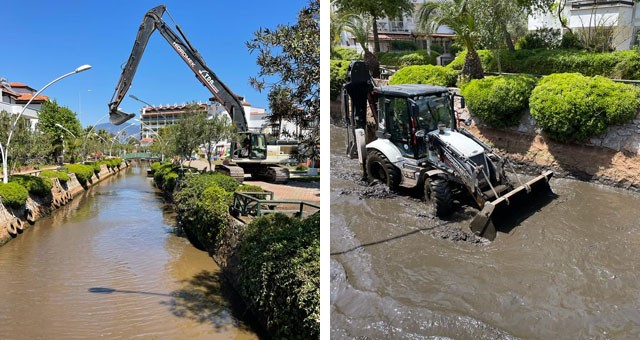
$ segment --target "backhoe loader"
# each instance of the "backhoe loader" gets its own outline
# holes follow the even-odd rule
[[[458,126],[462,120],[457,117],[454,107],[456,99],[464,109],[464,98],[445,87],[419,84],[376,86],[363,61],[353,61],[348,70],[348,80],[342,88],[342,112],[348,128],[347,152],[350,157],[359,159],[364,179],[380,181],[394,191],[400,187],[421,189],[425,199],[440,217],[446,217],[454,211],[454,194],[459,193],[467,194],[481,211],[471,220],[470,229],[477,235],[493,240],[496,236],[496,216],[514,212],[508,210],[538,194],[551,193],[549,181],[554,172],[546,171],[526,183],[521,182],[514,170],[518,186],[513,183],[505,172],[505,167],[513,168],[509,160],[500,156],[492,148],[465,129]],[[368,107],[373,120],[374,128],[367,121]]]

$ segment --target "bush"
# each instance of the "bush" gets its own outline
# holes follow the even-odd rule
[[[362,59],[361,54],[356,51],[355,49],[344,47],[335,47],[333,52],[331,56],[331,59],[348,61],[355,60],[360,60]]]
[[[379,60],[381,65],[393,66],[397,66],[401,67],[413,65],[436,65],[436,58],[440,54],[434,51],[429,55],[427,50],[418,50],[414,52],[383,52],[376,54]]]
[[[264,192],[264,190],[262,187],[255,185],[246,184],[242,184],[237,187],[236,192]]]
[[[158,166],[156,170],[153,175],[156,186],[166,192],[171,192],[174,190],[177,179],[179,177],[178,172],[178,166],[174,166],[172,163],[168,162]]]
[[[391,40],[390,43],[390,47],[392,51],[413,51],[417,50],[417,46],[413,41],[403,40]]]
[[[70,164],[66,166],[66,168],[69,172],[75,173],[78,180],[81,184],[86,184],[91,178],[94,174],[94,168],[95,167],[82,164]]]
[[[340,93],[343,85],[347,80],[347,70],[351,61],[337,60],[330,60],[330,97],[333,101],[339,99]]]
[[[93,171],[97,176],[101,170],[101,164],[103,164],[99,161],[94,161],[96,162],[89,162],[83,163],[86,165],[92,167]]]
[[[50,195],[52,187],[52,182],[48,179],[35,176],[27,175],[14,175],[10,177],[9,181],[17,183],[26,188],[29,193],[40,196],[44,197]]]
[[[162,163],[158,162],[153,162],[150,166],[150,168],[153,174],[154,173],[162,166]]]
[[[58,179],[61,183],[65,183],[69,180],[69,176],[67,172],[61,171],[51,170],[47,169],[49,170],[44,170],[40,172],[39,176],[43,178],[58,178]]]
[[[542,79],[537,87],[533,90],[530,100],[531,114],[546,133],[552,138],[561,142],[576,141],[583,141],[605,132],[608,126],[624,123],[636,115],[640,104],[640,90],[633,86],[614,82],[604,77],[586,77],[576,73],[568,74],[553,74]]]
[[[247,227],[239,244],[238,282],[242,285],[239,290],[245,301],[254,301],[258,313],[266,316],[267,326],[275,338],[319,338],[319,267],[320,221],[319,212],[304,220],[290,218],[280,213],[254,219]]]
[[[537,82],[535,77],[528,75],[519,75],[515,76],[501,76],[487,77],[483,79],[472,80],[464,86],[461,91],[471,112],[479,117],[487,124],[499,128],[518,125],[522,112],[528,107],[529,98]]]
[[[18,183],[14,182],[4,183],[0,182],[0,198],[3,204],[8,207],[15,208],[19,208],[25,205],[27,200],[29,196],[29,193],[27,189]]]
[[[229,208],[233,195],[222,188],[215,185],[207,188],[203,191],[197,204],[194,210],[194,222],[189,226],[194,232],[199,241],[203,244],[210,244],[215,242],[221,232],[228,223],[229,215]]]
[[[410,66],[401,69],[391,77],[389,83],[390,85],[405,84],[427,84],[445,86],[451,87],[455,85],[459,72],[445,67],[429,65],[422,65],[418,66]]]
[[[548,28],[543,28],[534,32],[530,32],[520,38],[516,43],[516,49],[551,49],[558,48],[561,42],[560,31],[556,29]]]
[[[211,174],[209,174],[209,175],[214,184],[221,187],[228,192],[235,192],[239,185],[240,185],[239,182],[232,177],[227,175],[222,174],[222,173],[215,172]]]

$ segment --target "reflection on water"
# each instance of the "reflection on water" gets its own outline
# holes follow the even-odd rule
[[[148,338],[169,339],[193,339],[219,337],[239,339],[258,338],[253,331],[233,314],[219,276],[219,269],[208,255],[192,247],[186,239],[175,236],[172,231],[174,216],[155,191],[150,178],[145,177],[144,169],[134,168],[104,181],[50,216],[41,220],[17,238],[0,248],[0,339],[19,339],[46,338],[83,339],[101,337],[112,339]]]
[[[640,227],[636,208],[640,205],[640,195],[587,183],[553,178],[551,186],[559,197],[507,233],[499,233],[493,243],[472,243],[435,237],[430,231],[443,221],[426,215],[423,205],[416,199],[402,195],[385,199],[363,198],[356,193],[363,189],[353,180],[358,178],[358,164],[344,156],[344,130],[333,127],[331,133],[331,291],[331,337],[338,339],[352,339],[358,335],[372,338],[415,339],[434,337],[465,339],[526,338],[558,339],[595,338],[636,338],[640,331],[640,266],[637,260],[640,253]],[[469,220],[463,216],[447,225],[452,228],[463,228]]]

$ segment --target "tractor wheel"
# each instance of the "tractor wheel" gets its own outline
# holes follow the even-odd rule
[[[371,150],[368,154],[366,162],[366,168],[367,174],[370,180],[379,180],[386,185],[393,191],[397,191],[400,181],[400,170],[392,164],[382,153],[376,150]]]
[[[440,178],[426,178],[425,180],[424,187],[425,201],[433,207],[438,217],[445,217],[449,215],[453,212],[453,202],[451,189],[448,182],[444,179]]]

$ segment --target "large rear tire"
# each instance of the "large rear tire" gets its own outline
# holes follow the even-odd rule
[[[400,170],[394,165],[380,152],[376,150],[371,150],[368,154],[366,162],[366,169],[369,180],[378,180],[385,184],[393,191],[397,191],[400,183]]]
[[[453,203],[452,192],[448,182],[444,179],[440,178],[426,178],[424,185],[424,194],[425,200],[428,205],[432,206],[435,212],[438,217],[448,217],[453,211]]]

